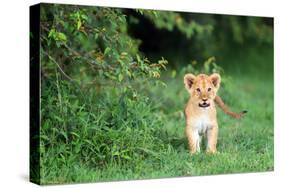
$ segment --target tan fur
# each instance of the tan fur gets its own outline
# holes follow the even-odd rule
[[[192,154],[200,151],[200,145],[201,137],[204,136],[207,138],[207,146],[206,151],[209,153],[215,153],[216,149],[218,133],[217,115],[215,101],[221,109],[227,114],[235,118],[239,118],[243,116],[246,112],[236,113],[230,111],[219,96],[216,95],[219,88],[221,79],[220,75],[215,73],[209,76],[204,74],[200,74],[196,76],[192,74],[186,74],[184,77],[184,84],[190,95],[190,97],[188,101],[185,109],[186,123],[186,134],[188,141],[189,149]]]
[[[224,103],[220,96],[216,96],[215,99],[216,104],[218,104],[218,106],[222,109],[224,113],[234,118],[237,118],[238,119],[244,116],[247,112],[248,111],[243,111],[238,113],[232,112]]]

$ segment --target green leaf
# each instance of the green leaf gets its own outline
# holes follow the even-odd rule
[[[124,78],[122,74],[119,74],[118,77],[119,82],[121,82],[123,79]]]
[[[128,70],[126,72],[129,77],[131,78],[132,77],[132,73]]]
[[[152,11],[153,14],[157,19],[158,15],[156,11]]]
[[[62,41],[66,41],[67,39],[65,34],[60,32],[58,32],[57,37],[58,40]]]
[[[88,20],[88,16],[84,14],[81,14],[81,18],[84,20]]]
[[[121,157],[128,160],[131,160],[131,157],[127,155],[122,155]]]
[[[99,35],[100,34],[96,33],[94,38],[95,38],[96,41],[97,39]]]
[[[112,48],[106,47],[104,51],[104,55],[108,54],[111,50],[111,49]]]
[[[129,54],[126,52],[122,52],[121,55],[123,56],[127,56]]]
[[[60,116],[55,115],[54,118],[55,119],[59,122],[64,122],[64,118],[63,120]]]
[[[79,19],[77,23],[77,29],[78,31],[81,27],[82,23],[80,19]]]
[[[86,139],[83,141],[90,145],[93,145],[93,143],[89,140]]]
[[[140,57],[137,53],[136,55],[137,59],[138,62],[142,62]]]
[[[81,138],[80,137],[77,133],[73,132],[71,132],[69,133],[77,137],[77,138]]]
[[[171,78],[175,78],[177,74],[176,70],[172,70],[171,77]]]
[[[112,155],[113,156],[119,156],[120,154],[120,152],[119,151],[115,151]]]
[[[56,30],[52,29],[49,31],[48,38],[52,38],[55,32],[55,31]]]
[[[43,140],[49,141],[51,139],[49,137],[45,135],[42,135],[39,137]]]

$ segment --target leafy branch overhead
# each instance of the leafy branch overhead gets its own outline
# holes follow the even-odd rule
[[[139,12],[142,15],[147,18],[159,29],[167,29],[168,31],[172,31],[175,29],[177,29],[182,33],[189,39],[195,35],[209,34],[212,32],[213,28],[212,24],[207,24],[203,25],[196,22],[196,21],[192,20],[188,22],[182,17],[180,13],[173,12],[169,11],[165,11],[145,10],[141,10],[139,9],[135,11]]]
[[[55,62],[55,66],[47,64],[44,70],[45,75],[52,75],[54,68],[58,68],[64,77],[81,82],[86,80],[90,81],[94,79],[99,81],[110,80],[116,83],[121,83],[140,78],[145,78],[158,79],[160,76],[160,70],[163,69],[168,62],[163,58],[156,62],[152,62],[139,51],[139,47],[140,41],[131,37],[127,31],[127,17],[121,10],[108,8],[84,7],[79,7],[73,6],[63,7],[59,5],[48,5],[41,17],[41,57],[48,59],[44,62]]]

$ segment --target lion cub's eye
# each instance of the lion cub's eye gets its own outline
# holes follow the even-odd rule
[[[211,88],[208,88],[208,92],[212,91],[211,90]]]
[[[197,92],[201,92],[200,88],[197,88],[196,90]]]

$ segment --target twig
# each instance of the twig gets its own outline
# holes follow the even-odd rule
[[[65,77],[71,81],[76,81],[73,79],[65,73],[61,67],[56,61],[53,57],[52,57],[45,51],[41,49],[41,50],[52,62],[56,64],[59,70]]]

